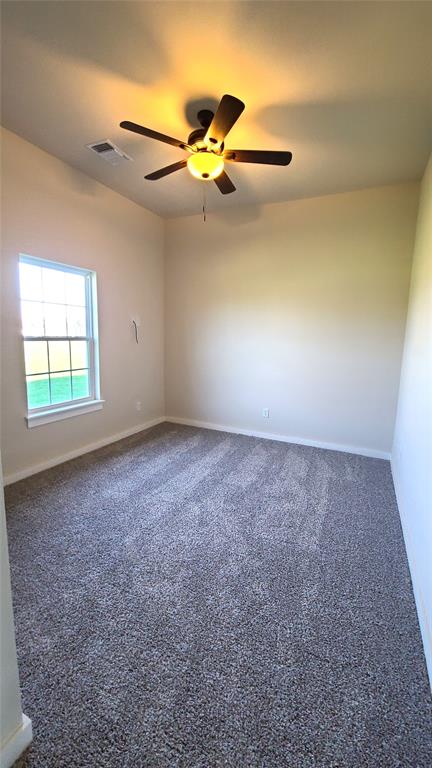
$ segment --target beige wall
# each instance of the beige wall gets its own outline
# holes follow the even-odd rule
[[[432,685],[432,432],[432,154],[422,184],[416,236],[399,399],[392,458],[392,467],[407,547],[418,611],[430,677]]]
[[[4,477],[138,426],[164,413],[163,370],[163,221],[158,217],[7,131],[2,131],[2,173],[3,189],[2,212],[2,450]],[[101,395],[106,401],[104,410],[37,427],[29,430],[24,419],[26,404],[18,290],[18,257],[20,252],[96,270],[98,282],[101,377]],[[133,315],[141,316],[140,345],[135,344],[130,320]],[[142,403],[141,413],[136,410],[136,400]]]
[[[231,213],[208,215],[205,225],[199,216],[167,221],[166,252],[166,415],[349,447],[377,453],[390,451],[392,442],[418,196],[418,184],[407,184],[266,206],[259,210],[233,208]],[[270,409],[270,419],[261,417],[265,406]]]

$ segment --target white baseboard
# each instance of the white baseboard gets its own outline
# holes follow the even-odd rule
[[[64,454],[4,476],[4,485],[9,485],[30,476],[95,450],[164,422],[176,423],[208,429],[251,436],[283,442],[297,444],[350,453],[364,456],[389,460],[391,456],[390,452],[382,451],[363,447],[325,442],[298,437],[275,434],[236,427],[211,423],[171,416],[167,417],[161,416],[129,429],[99,440]]]
[[[391,465],[392,475],[406,549],[417,612],[430,683],[432,690],[432,622],[431,617],[427,609],[423,594],[419,572],[416,562],[415,550],[412,539],[408,522],[408,515],[407,506],[397,472],[396,466],[392,460]]]
[[[4,480],[4,485],[8,485],[45,470],[85,454],[152,427],[165,421],[165,417],[158,417],[139,425],[102,439],[67,453],[26,468],[17,472],[5,475]]]
[[[20,756],[32,741],[32,724],[30,719],[24,714],[22,716],[22,723],[10,737],[2,746],[0,752],[0,768],[10,768],[13,764]]]
[[[375,449],[350,445],[338,444],[303,438],[270,433],[235,427],[204,422],[195,420],[171,416],[167,416],[164,421],[213,430],[256,437],[283,442],[321,448],[329,450],[338,451],[370,457],[390,460],[391,456],[390,452],[383,451]]]

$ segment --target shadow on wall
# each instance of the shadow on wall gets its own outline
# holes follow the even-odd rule
[[[68,189],[82,195],[93,197],[100,195],[101,189],[101,184],[93,178],[65,163],[63,166],[64,171],[67,176]]]
[[[51,50],[57,51],[61,57],[66,56],[76,60],[89,61],[139,84],[151,84],[165,74],[168,67],[168,60],[152,32],[151,26],[146,19],[145,9],[146,3],[132,2],[75,2],[48,2],[4,3],[2,10],[3,24],[11,27],[21,34]]]
[[[254,116],[257,124],[270,133],[293,142],[301,142],[318,143],[323,149],[337,147],[341,147],[353,153],[360,153],[367,158],[368,151],[376,152],[377,143],[385,154],[391,153],[395,161],[395,174],[398,179],[400,172],[400,152],[404,146],[408,149],[410,157],[415,156],[419,174],[422,173],[430,151],[430,137],[432,133],[432,109],[412,97],[403,103],[399,100],[384,99],[351,102],[347,101],[339,101],[296,104],[292,103],[270,105],[259,110]],[[399,126],[396,133],[394,129],[395,125]]]

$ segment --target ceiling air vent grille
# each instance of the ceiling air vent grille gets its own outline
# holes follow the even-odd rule
[[[112,165],[118,165],[124,161],[130,161],[133,159],[129,156],[108,139],[86,145],[88,149],[93,151]]]

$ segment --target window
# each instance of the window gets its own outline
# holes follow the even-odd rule
[[[27,418],[29,427],[102,407],[99,390],[96,306],[96,275],[91,271],[26,256],[20,256],[19,265],[21,309],[28,411]]]

